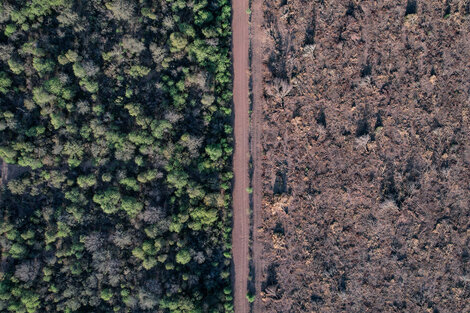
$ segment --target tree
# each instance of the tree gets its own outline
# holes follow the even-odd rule
[[[182,171],[173,171],[167,174],[167,182],[172,186],[179,190],[180,190],[188,184],[188,178],[189,178],[188,174]]]
[[[129,216],[134,217],[143,209],[143,204],[139,202],[134,198],[130,197],[123,197],[121,206],[122,208]]]
[[[110,188],[106,190],[96,193],[93,197],[93,201],[98,204],[99,204],[103,211],[108,214],[112,214],[117,212],[120,208],[119,204],[121,200],[121,196],[118,190],[114,188]]]
[[[26,307],[26,311],[29,313],[35,313],[40,306],[41,304],[39,295],[33,292],[29,291],[23,291],[21,297],[21,303]]]
[[[15,270],[15,277],[24,282],[32,282],[36,277],[38,273],[39,269],[39,263],[36,261],[25,261],[17,266]]]
[[[46,104],[51,103],[57,98],[53,95],[48,93],[42,88],[38,87],[33,89],[33,98],[34,102],[40,105],[40,106]]]
[[[38,57],[34,57],[33,60],[33,65],[34,69],[38,72],[39,76],[41,77],[50,72],[53,71],[55,64],[52,60],[48,59],[43,60],[42,58]]]
[[[6,162],[14,165],[17,153],[17,152],[11,148],[7,146],[0,146],[0,158],[1,158]]]
[[[181,33],[172,33],[170,36],[170,40],[171,50],[172,52],[176,52],[180,51],[184,49],[188,43],[188,42],[185,36]]]
[[[125,186],[127,190],[139,191],[139,185],[136,180],[137,179],[133,178],[127,177],[128,178],[124,178],[119,181],[120,184]]]
[[[126,51],[127,52],[133,55],[140,55],[145,49],[145,44],[142,42],[130,36],[125,36],[122,40],[121,45]]]
[[[27,156],[26,156],[23,155],[18,158],[18,164],[23,167],[29,167],[34,170],[42,167],[43,165],[43,164],[40,160]]]
[[[143,77],[149,74],[150,70],[150,69],[144,66],[136,65],[132,66],[131,67],[128,71],[128,73],[131,77],[136,78]]]
[[[102,290],[101,289],[100,297],[105,301],[110,301],[113,295],[112,291],[110,290],[112,289],[106,288]]]
[[[4,32],[5,36],[9,37],[15,33],[16,31],[16,26],[13,24],[9,24],[7,25],[6,26]]]
[[[64,146],[63,150],[63,154],[69,156],[68,162],[71,167],[75,167],[79,165],[80,164],[84,154],[84,150],[82,146],[77,142],[72,141],[68,141]],[[60,124],[56,124],[57,126]],[[60,122],[55,122],[58,123]]]
[[[197,308],[193,302],[189,299],[184,297],[180,297],[176,298],[165,298],[160,301],[161,308],[165,308],[170,310],[170,312],[189,313],[202,313],[202,309],[201,308]]]
[[[138,175],[137,180],[142,183],[146,183],[154,180],[157,178],[158,172],[157,170],[148,170],[148,171],[141,173]]]
[[[92,174],[88,175],[79,176],[77,179],[77,183],[80,187],[84,189],[94,186],[97,182],[96,177]]]
[[[18,259],[22,258],[26,253],[27,252],[26,248],[22,245],[18,243],[14,243],[11,247],[9,251],[9,253],[13,258]]]
[[[0,91],[1,93],[6,94],[12,83],[11,78],[10,80],[5,72],[0,72]]]
[[[24,70],[24,66],[20,63],[15,61],[16,60],[10,59],[8,60],[8,64],[10,68],[10,69],[13,73],[17,75],[21,74]]]
[[[218,217],[218,211],[215,209],[213,209],[198,208],[193,210],[190,214],[191,218],[193,219],[193,223],[189,225],[192,229],[197,230],[201,229],[202,224],[203,225],[210,225],[217,221]]]
[[[191,256],[188,250],[184,249],[182,250],[180,250],[176,255],[176,262],[180,264],[184,265],[190,262],[191,260]]]
[[[222,149],[220,145],[208,145],[210,146],[206,146],[205,150],[209,157],[212,161],[216,161],[222,157],[223,153]]]
[[[77,62],[73,64],[73,71],[76,77],[80,79],[85,78],[87,75],[87,73],[83,67],[80,62]]]
[[[106,7],[110,10],[111,10],[114,16],[119,20],[129,20],[133,17],[135,8],[135,6],[132,2],[125,0],[113,0],[115,1],[108,2],[106,3]]]

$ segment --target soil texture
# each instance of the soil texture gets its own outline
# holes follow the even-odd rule
[[[361,1],[254,0],[263,10],[262,30],[252,41],[263,57],[259,70],[262,76],[260,102],[262,109],[258,164],[262,177],[259,230],[254,243],[262,245],[262,251],[255,254],[258,280],[257,312],[470,312],[470,123],[470,1],[397,1],[393,0]]]

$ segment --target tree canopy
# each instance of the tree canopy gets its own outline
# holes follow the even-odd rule
[[[232,141],[231,137],[230,4],[229,0],[171,0],[107,1],[47,0],[13,1],[0,2],[0,158],[14,170],[0,192],[0,241],[2,264],[0,279],[0,312],[231,312],[231,296],[222,292],[229,284],[230,198]]]

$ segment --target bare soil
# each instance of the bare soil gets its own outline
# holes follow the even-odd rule
[[[470,1],[398,1],[394,0],[362,1],[258,0],[263,6],[262,33],[255,34],[253,42],[262,52],[262,95],[262,109],[259,165],[262,170],[261,203],[258,241],[262,246],[262,252],[255,253],[259,286],[255,312],[470,312],[470,114]]]
[[[249,56],[249,16],[247,12],[249,5],[248,0],[232,1],[233,56],[234,86],[233,94],[234,108],[234,138],[235,144],[233,164],[234,168],[233,211],[233,222],[232,241],[234,272],[234,309],[236,313],[245,313],[249,312],[249,304],[246,297],[247,293],[247,286],[249,271],[248,260],[249,262],[249,235],[250,231],[249,212],[249,194],[247,190],[250,186],[249,173]]]
[[[262,151],[260,143],[261,137],[261,124],[263,117],[263,108],[264,104],[263,89],[263,68],[263,49],[264,31],[262,27],[263,23],[263,1],[259,0],[253,0],[251,3],[251,22],[250,29],[251,51],[251,60],[252,98],[253,102],[252,106],[251,123],[251,152],[253,167],[252,181],[253,193],[253,198],[252,207],[253,213],[252,217],[253,229],[252,256],[252,266],[254,271],[252,274],[254,281],[254,293],[256,296],[253,306],[253,312],[262,312],[262,306],[260,294],[261,288],[262,272],[264,267],[261,255],[263,247],[259,237],[259,230],[261,223],[261,208],[263,191],[262,188]]]

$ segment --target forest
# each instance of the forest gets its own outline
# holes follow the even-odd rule
[[[231,244],[231,214],[232,102],[230,0],[35,0],[23,1],[5,0],[0,5],[0,156],[8,170],[8,177],[3,177],[0,193],[0,312],[233,312],[230,284]]]

